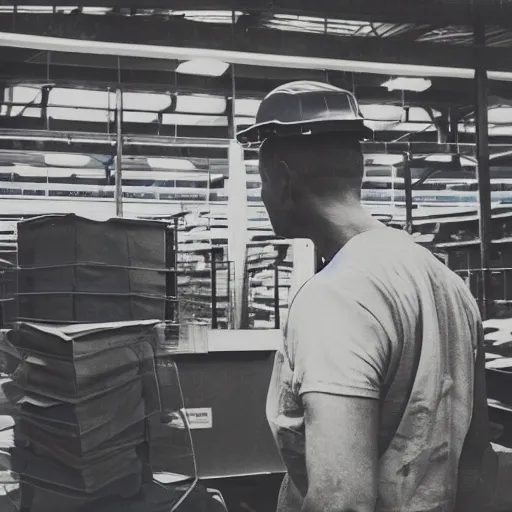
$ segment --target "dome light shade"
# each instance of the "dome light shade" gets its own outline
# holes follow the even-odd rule
[[[416,92],[422,92],[430,88],[432,84],[431,80],[417,77],[418,78],[404,77],[401,77],[389,80],[382,84],[383,87],[387,87],[389,91],[398,90],[404,90]]]
[[[216,77],[221,76],[225,73],[229,66],[228,63],[211,59],[197,59],[188,61],[179,64],[176,70],[177,73],[184,74],[204,76],[212,76]]]

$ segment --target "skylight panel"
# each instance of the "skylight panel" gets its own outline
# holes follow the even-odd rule
[[[112,111],[94,109],[76,108],[54,107],[50,107],[47,109],[48,117],[57,120],[77,121],[88,122],[114,122],[114,112]]]
[[[138,110],[146,112],[159,112],[168,109],[171,105],[172,100],[170,95],[166,94],[153,93],[131,92],[123,92],[123,108],[129,110]],[[115,103],[111,103],[111,105],[115,105]]]
[[[100,109],[115,108],[115,93],[104,91],[82,89],[60,88],[54,88],[49,92],[48,106],[65,107],[88,107]]]
[[[219,96],[197,95],[178,95],[177,97],[176,112],[182,113],[213,114],[211,115],[222,114],[226,111],[226,98]]]
[[[28,104],[35,103],[40,103],[42,94],[41,88],[37,87],[17,86],[11,87],[4,87],[4,103]]]
[[[162,119],[162,123],[168,125],[197,126],[228,126],[228,120],[226,116],[204,116],[198,115],[176,114],[163,114]]]

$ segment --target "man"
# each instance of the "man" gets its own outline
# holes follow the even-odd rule
[[[267,415],[288,474],[283,483],[278,504],[278,512],[484,512],[493,489],[496,463],[490,443],[487,414],[481,320],[477,305],[464,283],[426,249],[416,244],[407,233],[386,227],[371,217],[360,202],[364,162],[359,142],[361,121],[355,100],[350,93],[322,84],[300,82],[280,87],[262,102],[254,130],[263,141],[260,151],[260,169],[263,199],[276,234],[288,238],[310,238],[329,264],[301,288],[291,305],[282,349],[277,354],[268,396]],[[299,106],[294,120],[292,105]],[[250,140],[245,132],[239,140]]]

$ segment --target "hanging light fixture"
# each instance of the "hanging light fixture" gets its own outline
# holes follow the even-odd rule
[[[428,79],[416,77],[400,77],[391,79],[383,83],[382,86],[388,88],[389,91],[400,90],[405,91],[422,92],[428,89],[432,86],[432,81]]]
[[[216,77],[221,76],[226,72],[229,67],[229,63],[224,62],[213,59],[195,59],[180,63],[176,69],[176,73],[183,74],[205,76],[211,76]]]

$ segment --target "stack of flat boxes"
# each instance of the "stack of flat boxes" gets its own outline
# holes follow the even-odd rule
[[[105,222],[97,222],[72,215],[41,217],[20,223],[18,229],[18,241],[19,247],[18,308],[20,320],[60,323],[115,322],[122,321],[172,318],[169,306],[173,304],[165,299],[169,294],[169,279],[173,274],[165,272],[169,249],[173,247],[172,236],[165,223],[124,219],[115,219]]]
[[[155,325],[170,315],[166,294],[169,288],[166,260],[169,252],[166,226],[162,223],[115,219],[107,222],[96,222],[71,215],[36,218],[19,224],[19,253],[18,304],[20,321],[13,339],[24,360],[17,371],[14,380],[24,393],[15,432],[15,447],[13,451],[13,469],[20,474],[22,509],[32,512],[96,510],[104,500],[122,500],[138,494],[144,480],[152,477],[148,456],[146,418],[160,411],[161,405],[155,366],[156,335]]]

